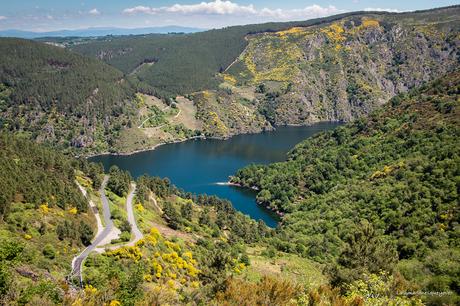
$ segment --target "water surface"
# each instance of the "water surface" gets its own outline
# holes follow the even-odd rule
[[[168,177],[176,186],[192,193],[213,195],[230,200],[235,208],[245,214],[257,220],[261,219],[269,226],[274,227],[277,223],[277,217],[270,211],[256,204],[254,191],[218,183],[227,182],[229,176],[234,174],[239,169],[252,163],[266,164],[285,160],[287,152],[295,145],[301,141],[319,132],[336,127],[338,123],[320,123],[306,127],[278,127],[275,131],[236,136],[228,140],[209,139],[205,140],[192,140],[180,143],[164,145],[152,151],[146,151],[127,156],[106,155],[93,157],[91,161],[103,163],[106,170],[114,165],[129,171],[134,178],[144,174],[162,177]]]

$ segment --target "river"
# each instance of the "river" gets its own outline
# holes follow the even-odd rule
[[[137,153],[130,155],[104,155],[92,157],[90,161],[102,163],[107,171],[110,166],[115,165],[130,172],[134,178],[144,174],[162,177],[168,177],[176,186],[192,193],[214,195],[230,200],[235,208],[245,214],[257,220],[262,219],[268,226],[275,227],[278,221],[277,215],[255,203],[255,191],[222,184],[228,181],[228,177],[241,168],[252,163],[265,164],[282,161],[286,158],[286,153],[301,141],[321,131],[328,130],[338,126],[338,123],[319,123],[311,126],[293,127],[279,127],[274,131],[252,134],[239,135],[226,140],[209,139],[203,140],[193,140],[160,146],[154,150]]]

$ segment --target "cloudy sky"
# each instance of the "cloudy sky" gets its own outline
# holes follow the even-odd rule
[[[16,1],[0,0],[0,30],[11,29],[16,29],[38,31],[47,31],[65,29],[78,29],[90,27],[117,27],[132,28],[156,26],[175,25],[205,28],[219,28],[224,26],[272,21],[302,20],[356,10],[374,10],[403,11],[423,9],[457,4],[459,1],[429,0],[381,0],[377,1],[359,0],[318,0],[314,1],[304,0],[205,0],[85,0],[22,0]]]

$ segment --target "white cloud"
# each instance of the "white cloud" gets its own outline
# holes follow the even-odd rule
[[[135,6],[137,7],[128,8],[123,10],[123,13],[127,14],[131,14],[133,15],[138,13],[151,14],[155,14],[157,11],[157,9],[143,6]]]
[[[274,10],[266,8],[262,9],[259,13],[259,15],[267,17],[274,17],[278,19],[306,18],[320,17],[335,14],[342,12],[334,6],[322,7],[316,4],[314,5],[308,6],[302,9],[288,9],[290,10],[276,9]]]
[[[0,16],[0,21],[3,20],[9,19],[5,16]]]
[[[95,7],[93,10],[92,8],[89,12],[89,14],[94,15],[100,15],[100,13]]]
[[[364,11],[368,11],[385,12],[390,12],[395,13],[404,12],[402,11],[397,9],[387,8],[365,8]]]
[[[242,5],[226,0],[215,0],[212,2],[203,2],[195,4],[186,5],[180,4],[176,4],[166,7],[156,7],[138,6],[130,8],[126,8],[123,13],[131,15],[140,14],[148,14],[152,15],[161,13],[180,14],[188,15],[193,14],[233,15],[248,16],[247,15],[273,18],[278,19],[303,18],[319,17],[339,13],[342,11],[333,6],[323,7],[316,5],[308,6],[302,9],[268,9],[270,8],[256,9],[253,4],[246,5]]]
[[[255,14],[256,11],[253,5],[243,6],[233,2],[229,1],[216,0],[213,2],[203,2],[196,4],[187,5],[179,4],[175,4],[171,6],[167,7],[162,7],[154,8],[156,7],[137,6],[132,8],[128,8],[123,11],[123,13],[130,14],[144,13],[145,14],[155,14],[163,12],[169,13],[192,14],[215,14],[219,15],[242,14]]]
[[[46,19],[51,20],[55,19],[54,18],[53,16],[48,14],[47,16],[46,14]]]
[[[163,8],[168,12],[174,13],[191,14],[216,14],[220,15],[237,14],[254,14],[257,12],[252,4],[247,6],[239,5],[239,4],[228,1],[215,0],[214,2],[202,2],[198,4],[185,5],[177,4],[169,7]]]

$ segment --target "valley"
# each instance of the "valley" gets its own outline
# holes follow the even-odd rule
[[[209,2],[124,8],[115,3],[78,12],[70,3],[53,4],[65,19],[43,14],[52,2],[43,4],[41,15],[27,21],[40,29],[40,17],[50,25],[72,19],[77,24],[107,22],[114,16],[125,24],[173,17],[210,22],[235,17],[248,21],[279,20],[275,22],[229,26],[199,32],[197,27],[178,27],[186,32],[145,33],[146,29],[122,29],[119,36],[57,37],[58,33],[78,33],[78,30],[45,32],[53,36],[34,39],[0,38],[0,305],[132,306],[151,305],[237,305],[452,306],[460,304],[460,113],[460,5],[397,13],[368,8],[357,12],[312,4],[304,9],[265,9],[251,3],[213,0]],[[4,30],[4,25],[18,21],[12,12],[26,16],[13,2],[0,18],[0,32],[33,36],[37,33]],[[311,9],[318,18],[291,22]],[[397,6],[415,9],[424,6],[408,2]],[[357,1],[346,7],[362,7]]]

